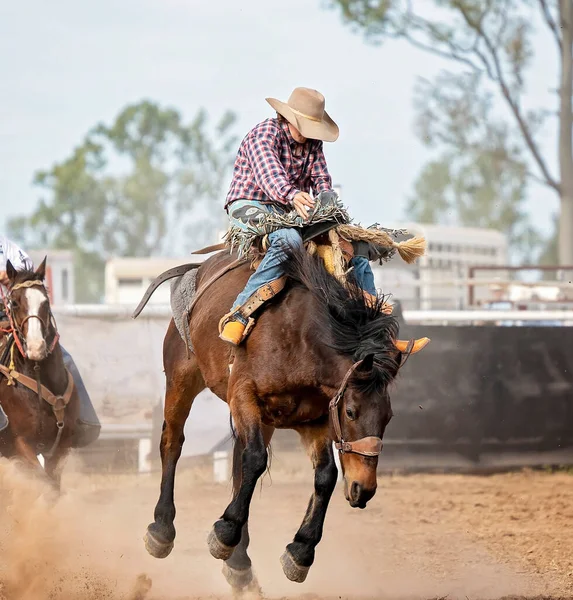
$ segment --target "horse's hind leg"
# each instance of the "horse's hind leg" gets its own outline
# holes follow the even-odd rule
[[[223,570],[224,575],[227,581],[235,591],[239,591],[248,586],[257,585],[252,581],[254,580],[251,560],[247,552],[250,540],[248,526],[248,521],[242,528],[240,542],[235,548],[230,558],[226,560]],[[244,445],[240,438],[235,439],[233,451],[233,495],[237,495],[240,489],[242,478],[242,458],[244,449]],[[267,448],[274,432],[274,428],[263,426],[263,433],[264,441]]]
[[[167,384],[166,391],[163,428],[160,445],[162,468],[162,476],[160,488],[160,496],[154,511],[154,522],[149,525],[144,539],[147,551],[156,558],[165,558],[172,550],[176,533],[174,523],[176,512],[174,501],[174,489],[176,465],[184,442],[184,426],[190,411],[194,398],[204,389],[205,385],[194,355],[187,360],[185,346],[171,323],[171,345],[177,345],[177,352],[170,348],[169,337],[167,337],[164,349],[164,360]]]

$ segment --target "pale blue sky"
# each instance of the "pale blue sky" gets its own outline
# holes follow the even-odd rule
[[[366,224],[376,221],[386,224],[402,217],[407,196],[422,165],[429,155],[413,135],[412,92],[417,76],[430,77],[449,64],[415,50],[404,43],[390,43],[381,48],[366,45],[361,37],[342,25],[337,12],[324,9],[325,0],[258,0],[205,2],[197,0],[101,0],[92,3],[75,0],[0,0],[0,206],[4,216],[31,211],[40,193],[31,187],[32,173],[66,157],[96,121],[110,121],[125,104],[149,98],[177,108],[189,119],[203,106],[216,118],[230,107],[239,114],[239,135],[272,112],[263,99],[268,95],[286,100],[293,86],[302,85],[317,88],[327,97],[327,109],[340,126],[341,134],[337,143],[325,145],[330,170],[355,218]],[[555,101],[549,90],[555,87],[554,53],[550,38],[539,36],[537,60],[529,81],[528,103],[554,108]],[[529,204],[537,222],[545,227],[558,202],[551,192],[537,188],[532,192]],[[554,127],[550,126],[544,142],[551,151],[551,168],[555,172]]]

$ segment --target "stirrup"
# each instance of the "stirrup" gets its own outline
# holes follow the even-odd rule
[[[219,322],[219,335],[221,335],[223,329],[229,321],[236,320],[237,314],[248,321],[241,339],[239,343],[242,343],[251,332],[255,324],[255,320],[251,315],[261,306],[266,302],[275,296],[284,288],[286,281],[286,275],[275,280],[258,288],[247,300],[242,306],[233,308],[230,312],[223,316]]]

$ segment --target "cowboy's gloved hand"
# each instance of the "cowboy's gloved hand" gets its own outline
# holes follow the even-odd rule
[[[323,191],[319,193],[316,199],[318,203],[323,206],[333,205],[337,203],[338,197],[337,193],[332,190],[327,191]]]

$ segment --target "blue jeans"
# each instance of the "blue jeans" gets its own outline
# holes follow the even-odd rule
[[[233,305],[233,309],[237,308],[246,302],[249,297],[262,286],[280,278],[283,274],[282,264],[286,258],[282,248],[292,246],[302,246],[302,238],[298,230],[291,228],[285,228],[273,232],[268,235],[270,245],[259,266],[249,279],[245,287],[236,299]],[[373,273],[367,258],[359,256],[351,260],[357,282],[362,289],[373,295],[378,294],[375,286]],[[233,218],[233,204],[230,208],[230,216],[231,224],[236,226],[245,227],[245,222],[240,222]],[[257,202],[248,202],[258,209],[273,210]],[[246,201],[240,201],[241,205],[245,205]]]

